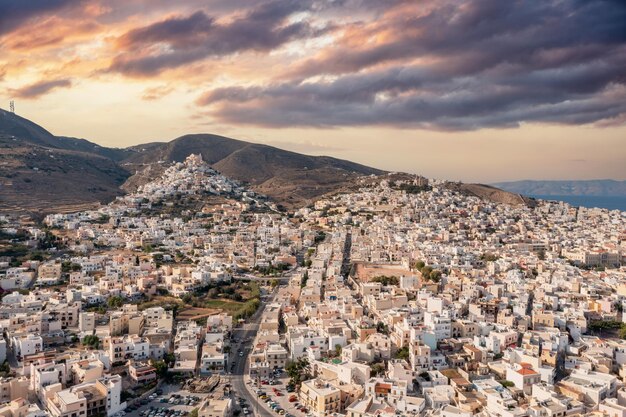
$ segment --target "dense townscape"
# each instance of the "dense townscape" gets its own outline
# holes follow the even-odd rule
[[[496,416],[505,417],[626,416],[626,262],[626,212],[572,207],[564,203],[539,201],[534,207],[493,203],[453,191],[442,182],[416,176],[389,174],[361,177],[352,189],[329,195],[291,213],[209,167],[199,155],[191,155],[183,162],[172,164],[160,178],[95,210],[47,215],[40,223],[28,218],[0,216],[0,284],[3,292],[0,320],[4,338],[0,342],[0,415],[7,417],[172,417],[285,416],[289,417]]]

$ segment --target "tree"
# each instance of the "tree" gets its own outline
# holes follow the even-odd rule
[[[174,364],[176,359],[174,354],[172,353],[166,353],[163,355],[163,359],[168,365],[172,365]]]
[[[82,344],[86,346],[90,347],[93,349],[98,349],[100,345],[100,340],[98,336],[96,335],[88,335],[83,338]]]
[[[302,381],[306,380],[311,378],[308,372],[309,363],[307,358],[300,358],[295,361],[290,362],[286,365],[285,369],[287,374],[290,378],[290,384],[294,386],[300,385]]]
[[[430,274],[429,279],[434,282],[437,283],[441,280],[442,274],[443,273],[439,270],[433,270]]]
[[[152,361],[152,365],[155,369],[157,375],[162,378],[165,377],[168,371],[168,364],[163,360],[154,360]]]
[[[376,376],[384,374],[385,369],[385,365],[382,363],[376,363],[371,365],[371,372],[372,376]]]
[[[342,350],[342,346],[340,344],[336,344],[335,347],[335,352],[336,356],[341,356]]]
[[[117,308],[121,307],[124,303],[124,298],[120,296],[111,296],[107,301],[108,306],[112,308]]]
[[[405,346],[397,351],[395,355],[395,358],[398,359],[408,360],[409,358],[409,351],[408,347]]]
[[[270,283],[270,284],[272,288],[276,288],[279,284],[279,281],[277,279],[273,279]]]

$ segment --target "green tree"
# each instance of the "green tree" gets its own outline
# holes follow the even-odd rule
[[[107,301],[108,306],[112,308],[117,308],[121,307],[124,303],[125,301],[123,297],[119,296],[111,296]]]
[[[429,279],[434,282],[438,283],[441,279],[442,275],[442,272],[438,270],[432,270],[429,276]]]
[[[382,363],[376,363],[371,365],[371,372],[372,376],[376,376],[384,374],[385,370],[385,365]]]
[[[169,368],[167,363],[163,360],[152,360],[151,363],[154,368],[155,368],[156,372],[156,373],[159,377],[163,378],[167,375],[168,369]]]
[[[83,338],[82,344],[86,346],[90,347],[93,349],[98,349],[100,346],[100,340],[98,336],[96,335],[88,335]]]
[[[397,351],[395,355],[395,358],[398,359],[409,360],[409,351],[408,347],[405,346]]]
[[[296,386],[300,385],[302,381],[304,381],[311,378],[308,372],[309,364],[308,359],[304,358],[300,358],[295,361],[292,361],[287,364],[285,368],[287,374],[290,378],[290,384]]]
[[[429,266],[424,266],[420,271],[424,280],[430,280],[430,275],[433,270],[433,268]]]
[[[339,357],[340,355],[341,357],[342,350],[342,346],[340,344],[336,344],[335,347],[335,355]]]

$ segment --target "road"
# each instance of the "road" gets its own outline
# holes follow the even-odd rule
[[[238,396],[245,399],[251,412],[257,417],[276,417],[276,415],[271,413],[265,409],[264,405],[260,402],[255,394],[249,390],[245,383],[244,376],[247,372],[248,368],[248,358],[252,350],[252,344],[258,330],[259,326],[266,303],[243,325],[233,330],[233,334],[234,340],[229,360],[235,363],[231,378],[231,385]],[[239,356],[238,351],[240,348],[243,352],[243,356]],[[274,296],[278,293],[275,289]],[[267,302],[271,303],[271,300]]]

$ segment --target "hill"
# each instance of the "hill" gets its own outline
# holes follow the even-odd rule
[[[347,161],[325,156],[310,156],[288,151],[265,145],[251,143],[210,134],[185,135],[168,143],[143,145],[132,148],[138,152],[121,162],[123,167],[135,173],[122,188],[131,190],[152,179],[162,171],[159,167],[171,162],[181,162],[191,153],[202,155],[203,159],[215,169],[228,177],[242,182],[255,191],[262,193],[287,206],[295,206],[306,203],[339,187],[355,178],[365,175],[379,175],[383,171]]]
[[[185,135],[169,142],[153,142],[121,149],[104,147],[83,139],[56,136],[40,126],[22,117],[0,109],[0,211],[27,211],[40,214],[107,202],[117,196],[159,177],[172,162],[181,162],[191,154],[200,154],[207,163],[222,174],[240,182],[248,188],[266,195],[288,209],[308,204],[326,194],[349,189],[358,185],[357,179],[369,176],[368,180],[379,181],[376,177],[387,172],[341,159],[324,156],[309,156],[272,147],[210,134]],[[450,188],[460,192],[507,204],[532,204],[529,200],[493,187],[477,184],[462,184],[450,183]]]
[[[619,181],[607,179],[600,179],[596,180],[582,180],[560,181],[538,181],[528,180],[509,182],[502,182],[494,184],[497,187],[513,192],[528,195],[555,196],[626,196],[626,181]]]
[[[449,189],[468,195],[477,197],[498,203],[512,205],[526,205],[532,207],[536,205],[536,201],[520,194],[500,189],[490,185],[471,183],[468,184],[462,183],[451,182],[446,184]]]
[[[90,204],[108,201],[123,193],[120,187],[130,174],[113,159],[126,156],[129,151],[106,148],[81,139],[56,137],[43,128],[21,117],[0,109],[0,198],[0,210],[37,213],[64,209],[70,206]]]

